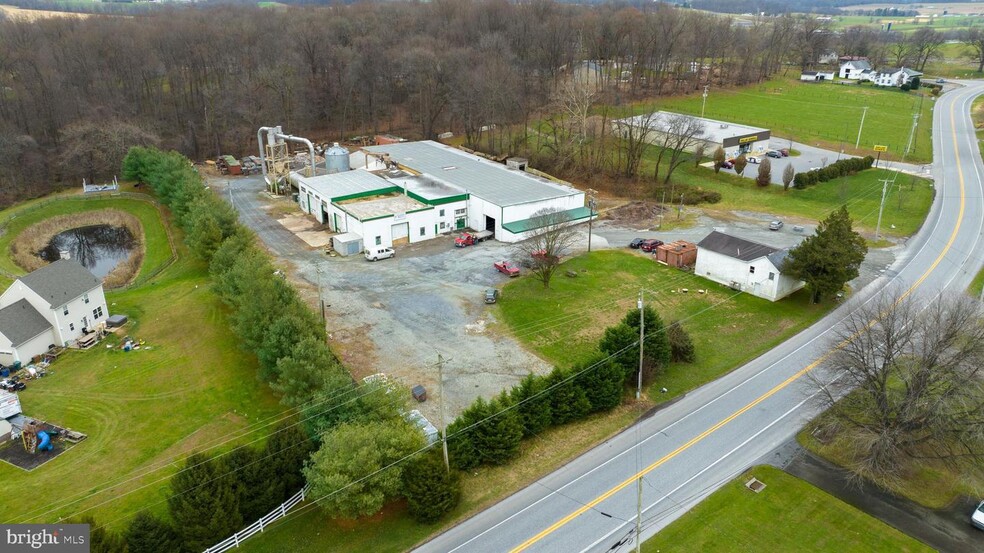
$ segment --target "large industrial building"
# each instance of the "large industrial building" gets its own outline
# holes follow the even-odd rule
[[[706,155],[710,155],[719,147],[723,148],[728,159],[741,155],[763,155],[768,150],[771,133],[769,129],[760,128],[687,115],[682,115],[702,122],[703,132],[698,143],[703,143]],[[648,115],[642,115],[614,121],[614,131],[619,132],[627,126],[639,127],[648,121],[649,132],[647,136],[647,142],[655,144],[662,143],[666,133],[673,133],[671,121],[681,114],[663,111]]]
[[[584,193],[570,186],[527,172],[523,163],[502,164],[432,141],[422,141],[369,146],[352,155],[337,146],[326,151],[325,169],[317,168],[313,177],[306,171],[291,172],[290,180],[298,192],[298,202],[302,209],[337,233],[345,233],[346,241],[354,245],[344,255],[372,245],[383,246],[417,242],[465,228],[492,231],[497,241],[512,242],[522,240],[526,232],[536,227],[536,221],[529,218],[542,208],[554,208],[568,213],[570,221],[586,221],[591,214],[585,203]]]

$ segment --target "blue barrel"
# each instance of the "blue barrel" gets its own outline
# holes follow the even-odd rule
[[[7,368],[3,368],[1,369],[0,370],[0,377],[9,377],[10,375],[10,370]]]

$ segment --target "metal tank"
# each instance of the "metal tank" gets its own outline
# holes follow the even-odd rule
[[[325,151],[326,169],[329,174],[347,171],[350,171],[350,164],[349,151],[336,142]]]

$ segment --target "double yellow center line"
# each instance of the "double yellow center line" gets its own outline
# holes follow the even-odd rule
[[[690,448],[746,412],[787,387],[823,362],[832,353],[828,351],[824,355],[743,407],[656,461],[559,520],[513,549],[510,553],[520,553],[587,511],[593,509],[602,502]],[[947,243],[927,270],[901,295],[900,299],[907,297],[934,271],[951,248],[956,239],[963,220],[966,202],[965,195],[965,183],[960,158],[956,130],[954,105],[958,102],[955,100],[951,105],[949,114],[956,166],[958,176],[960,195],[959,211],[956,223]]]

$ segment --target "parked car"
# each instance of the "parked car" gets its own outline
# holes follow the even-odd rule
[[[971,517],[971,521],[972,525],[979,529],[984,530],[984,501],[981,501],[976,508],[973,513]]]
[[[510,277],[515,277],[520,275],[520,269],[509,262],[504,260],[502,261],[494,263],[494,268],[500,272]]]
[[[748,163],[752,164],[756,164],[760,163],[760,158],[756,156],[747,156],[746,159]]]
[[[771,230],[776,231],[780,230],[783,226],[783,221],[779,220],[775,220],[771,222],[770,221],[769,228]]]
[[[946,83],[946,80],[942,78],[938,78],[936,81],[937,84],[942,84]]]
[[[732,169],[734,166],[734,161],[732,160],[725,160],[722,164],[722,168],[728,169]]]
[[[395,256],[395,251],[391,247],[372,246],[374,247],[367,248],[364,253],[366,259],[370,261],[375,261],[382,259],[391,258]]]
[[[484,300],[486,304],[492,304],[496,303],[500,296],[500,291],[497,289],[486,289],[485,291]]]
[[[659,240],[653,239],[644,240],[639,249],[646,252],[653,252],[660,246],[665,242]]]
[[[774,158],[779,158],[783,157],[783,155],[780,151],[774,150],[770,150],[765,154],[769,157]]]
[[[640,238],[634,238],[629,244],[628,246],[633,249],[638,249],[645,240],[646,239]]]

